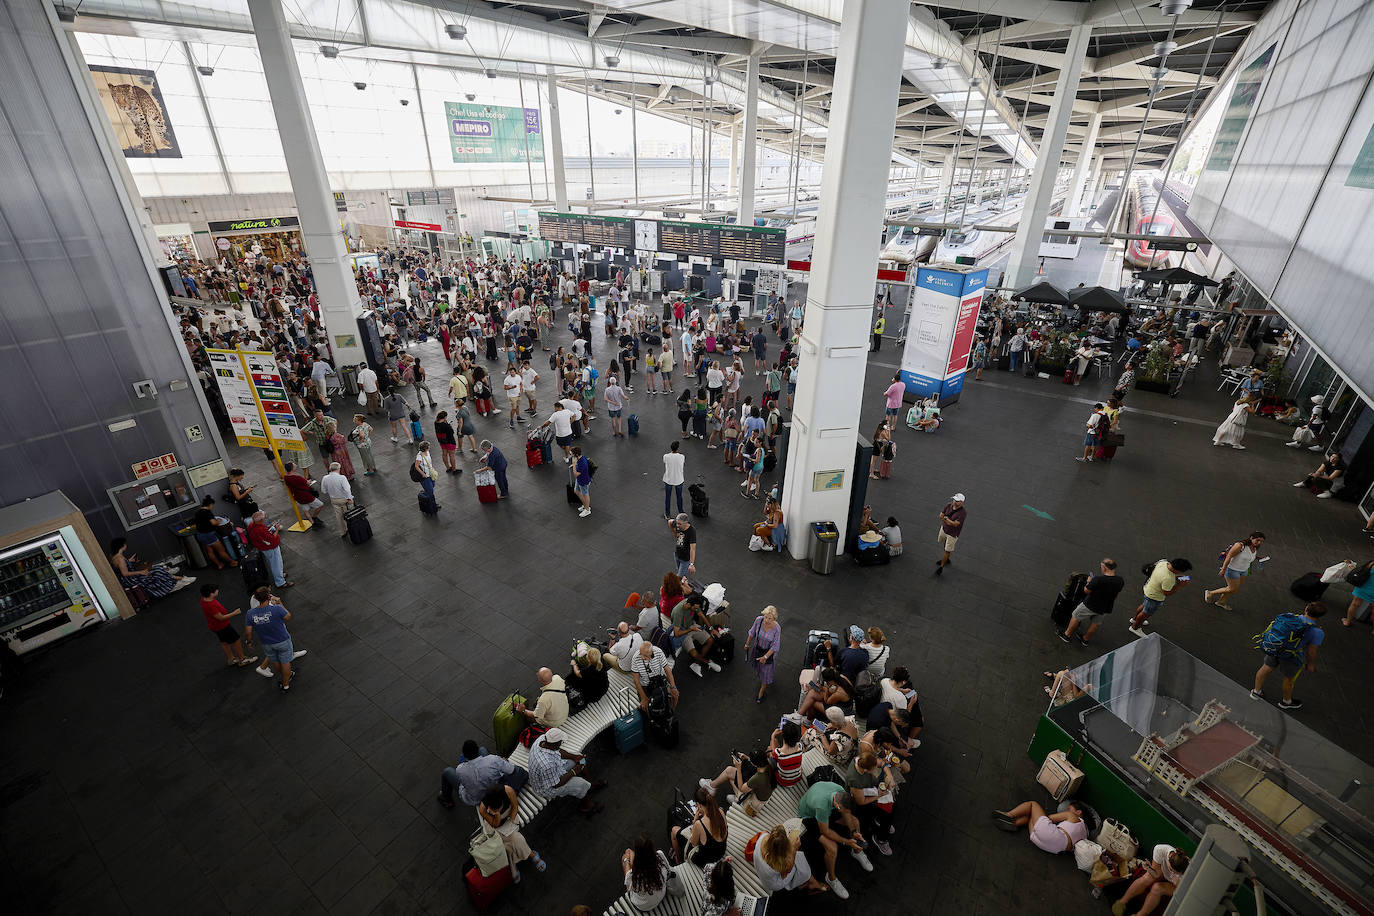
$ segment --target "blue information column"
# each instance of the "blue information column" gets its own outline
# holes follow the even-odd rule
[[[938,396],[941,408],[956,402],[962,389],[964,376],[973,347],[979,311],[989,271],[985,269],[936,268],[922,267],[917,270],[913,286],[905,347],[902,356],[900,374],[908,395],[921,398]]]

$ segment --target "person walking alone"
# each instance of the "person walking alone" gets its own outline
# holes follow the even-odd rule
[[[780,650],[781,638],[781,630],[775,606],[768,605],[754,622],[747,635],[744,650],[750,666],[760,681],[760,685],[756,698],[756,703],[763,703],[767,689],[774,679],[777,655]]]
[[[1322,602],[1309,602],[1301,614],[1288,613],[1280,614],[1256,640],[1256,645],[1264,654],[1263,663],[1256,673],[1254,687],[1249,694],[1253,699],[1262,700],[1264,682],[1276,667],[1283,678],[1279,708],[1287,710],[1296,710],[1302,707],[1302,702],[1293,698],[1294,685],[1299,674],[1304,670],[1315,674],[1317,651],[1324,639],[1324,631],[1316,625],[1316,620],[1327,612]]]
[[[936,564],[935,574],[940,576],[951,561],[951,556],[961,535],[967,512],[964,506],[965,495],[957,492],[942,510],[939,517],[941,526],[938,536],[938,541],[943,551],[941,559]]]
[[[1204,591],[1204,601],[1215,605],[1229,611],[1233,609],[1226,601],[1239,590],[1257,558],[1257,553],[1265,539],[1264,533],[1256,531],[1231,546],[1221,558],[1219,574],[1223,579],[1224,584],[1222,588]]]
[[[680,453],[680,442],[676,440],[671,443],[669,452],[663,455],[664,471],[663,477],[664,491],[664,519],[672,521],[671,498],[675,491],[678,513],[683,513],[683,488],[685,481],[685,456]]]
[[[1067,627],[1058,635],[1063,642],[1070,642],[1080,625],[1087,624],[1087,631],[1077,637],[1081,645],[1088,646],[1100,623],[1101,617],[1112,612],[1115,601],[1124,587],[1124,580],[1116,573],[1117,563],[1109,558],[1104,558],[1100,563],[1098,573],[1092,575],[1086,585],[1082,600],[1074,610]]]
[[[1177,558],[1170,560],[1160,559],[1151,566],[1147,564],[1148,578],[1143,588],[1143,599],[1129,623],[1129,629],[1136,636],[1143,637],[1147,634],[1143,628],[1150,625],[1152,617],[1163,604],[1167,597],[1175,593],[1190,581],[1191,577],[1187,574],[1192,568],[1191,562],[1184,558]]]
[[[583,454],[580,446],[574,446],[571,451],[573,459],[572,473],[574,477],[573,489],[583,507],[579,510],[579,517],[585,518],[591,514],[589,491],[591,480],[591,472],[590,461]]]

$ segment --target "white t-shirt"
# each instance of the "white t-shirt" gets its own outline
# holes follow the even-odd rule
[[[581,404],[577,400],[571,399],[563,399],[558,402],[559,406],[569,411],[572,416],[572,420],[579,421],[582,419],[583,411]],[[569,428],[569,435],[571,431]]]
[[[664,468],[663,483],[670,485],[683,485],[685,477],[685,454],[669,452],[663,455]]]
[[[661,624],[661,615],[657,606],[642,609],[637,620],[636,625],[642,630],[652,631],[652,628]]]
[[[572,429],[571,425],[573,418],[572,413],[565,408],[561,408],[558,410],[554,411],[550,418],[555,435],[559,437],[566,437],[572,435]]]
[[[519,375],[506,375],[503,380],[503,384],[507,397],[512,399],[517,398],[521,395],[523,384]]]
[[[585,354],[587,345],[585,339],[579,337],[573,340],[572,347],[575,354],[580,360]]]
[[[619,639],[608,649],[616,658],[620,664],[622,669],[628,669],[632,660],[638,652],[640,646],[645,639],[640,633],[632,631],[629,635]]]
[[[357,374],[357,379],[363,391],[370,394],[378,392],[378,377],[375,371],[369,367],[361,370]]]
[[[1158,844],[1153,848],[1152,861],[1161,868],[1163,879],[1172,883],[1177,883],[1181,875],[1170,867],[1168,860],[1169,855],[1177,850],[1174,846],[1164,844]]]
[[[521,373],[521,379],[524,391],[531,394],[535,393],[535,385],[539,377],[537,371],[532,368],[525,368]]]
[[[708,388],[719,388],[723,386],[724,378],[723,372],[718,369],[712,368],[706,372],[706,379]]]

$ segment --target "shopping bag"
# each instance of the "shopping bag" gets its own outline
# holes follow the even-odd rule
[[[473,837],[470,844],[470,852],[483,877],[490,877],[508,866],[508,857],[504,843],[499,834],[482,830]]]
[[[1346,576],[1356,568],[1356,564],[1353,561],[1345,560],[1328,567],[1323,573],[1321,577],[1321,582],[1329,584],[1344,580]]]

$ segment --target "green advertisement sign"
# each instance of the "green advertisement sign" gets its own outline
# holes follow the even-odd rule
[[[1204,170],[1225,171],[1230,168],[1238,149],[1247,124],[1252,114],[1276,47],[1276,42],[1267,48],[1238,74],[1236,82],[1216,134]]]
[[[527,161],[543,162],[544,150],[539,109],[450,102],[445,102],[445,113],[454,163],[507,163]]]

